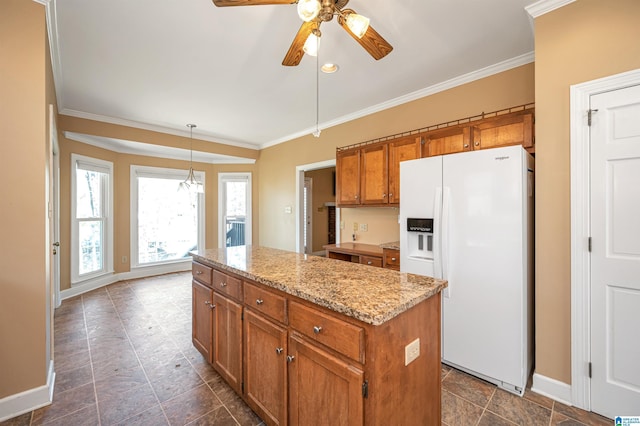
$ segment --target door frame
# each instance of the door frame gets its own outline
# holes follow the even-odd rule
[[[298,253],[304,253],[304,240],[301,226],[305,224],[304,211],[302,204],[304,201],[303,193],[304,185],[304,175],[305,171],[309,171],[337,166],[335,158],[333,159],[319,162],[296,166],[296,200],[295,205],[297,210],[296,215],[296,236],[295,251]],[[340,209],[336,207],[336,242],[340,241]]]
[[[588,248],[588,239],[590,235],[590,187],[589,183],[590,171],[589,161],[590,132],[587,123],[587,115],[590,108],[590,96],[640,84],[640,69],[634,70],[570,86],[570,118],[571,216],[571,382],[571,398],[574,406],[590,411],[591,407],[591,384],[588,372],[590,358],[590,320],[591,316],[590,301],[590,275],[591,257]]]
[[[238,181],[247,180],[247,201],[246,199],[247,210],[245,220],[245,245],[252,245],[252,239],[253,213],[252,194],[253,188],[252,179],[253,179],[252,172],[218,172],[218,216],[217,220],[218,238],[218,248],[226,248],[225,212],[226,206],[226,195],[225,182],[237,180]]]
[[[308,254],[313,254],[313,179],[309,177],[304,177],[304,183],[303,188],[306,187],[307,189],[306,205],[303,211],[307,213],[303,223],[306,230],[307,241],[306,248],[307,249],[302,251]],[[304,239],[304,232],[303,234],[303,241]],[[305,204],[303,199],[303,204]]]

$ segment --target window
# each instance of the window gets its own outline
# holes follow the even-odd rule
[[[179,185],[187,176],[187,170],[182,170],[135,166],[131,167],[131,192],[132,266],[146,266],[179,261],[190,259],[189,252],[204,246],[204,195],[180,190]],[[195,172],[196,177],[200,182],[204,182],[204,172]]]
[[[112,215],[113,164],[110,162],[72,154],[72,248],[72,283],[78,283],[113,271],[112,248],[113,234]]]
[[[219,247],[230,247],[242,245],[250,245],[252,240],[251,201],[251,173],[219,173]]]

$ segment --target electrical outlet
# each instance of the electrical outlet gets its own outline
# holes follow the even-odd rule
[[[353,224],[353,230],[354,232],[358,231],[358,224],[359,223],[355,222]]]
[[[292,212],[292,207],[290,206],[285,206],[284,211],[285,214],[291,214]]]
[[[419,357],[420,353],[420,340],[419,338],[405,346],[405,366],[412,362]]]
[[[365,232],[369,231],[368,230],[368,224],[360,224],[360,231]]]
[[[122,256],[122,262],[123,264],[127,263],[127,256]]]

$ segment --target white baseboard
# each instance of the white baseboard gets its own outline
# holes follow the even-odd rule
[[[167,264],[133,268],[130,272],[114,273],[102,276],[88,281],[82,284],[77,284],[71,288],[60,291],[60,297],[62,301],[117,282],[126,280],[142,278],[170,273],[186,271],[191,270],[192,261],[190,257],[188,260]]]
[[[52,402],[55,379],[54,362],[50,360],[46,384],[29,390],[0,399],[0,422],[10,419],[48,405]]]
[[[573,406],[572,399],[571,385],[559,381],[536,373],[533,376],[533,381],[531,389],[532,391],[550,398],[569,406]]]

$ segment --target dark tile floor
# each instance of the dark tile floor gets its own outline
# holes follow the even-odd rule
[[[190,273],[179,273],[117,283],[65,301],[55,312],[55,357],[56,379],[53,404],[2,423],[2,425],[151,425],[263,425],[261,421],[207,363],[191,343],[191,288]],[[493,385],[443,365],[442,425],[611,425],[612,421],[599,416],[569,407],[528,391],[523,399],[498,389]]]

